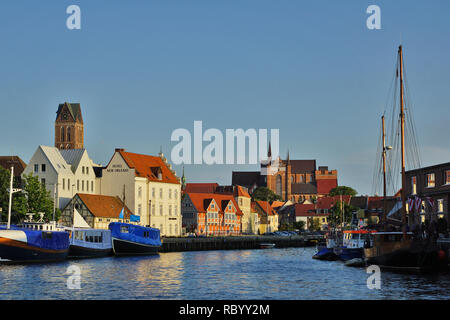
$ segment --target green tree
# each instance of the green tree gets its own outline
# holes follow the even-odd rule
[[[9,197],[10,177],[11,173],[10,170],[0,167],[0,198],[1,218],[0,216],[1,221],[6,222],[8,218],[9,201]],[[19,222],[26,212],[26,200],[24,194],[19,192],[13,194],[12,204],[11,211],[11,219],[12,223]],[[13,181],[13,188],[21,188],[20,181],[21,180],[15,179]]]
[[[36,213],[41,212],[45,213],[45,219],[52,220],[54,207],[54,203],[49,191],[46,189],[45,185],[40,182],[38,177],[31,174],[24,176],[24,190],[26,194],[27,201],[26,202],[26,208],[27,212],[31,212]]]
[[[305,226],[305,221],[301,220],[302,221],[294,222],[294,228],[300,230],[304,230]]]
[[[339,186],[334,188],[329,192],[329,196],[347,195],[354,196],[357,194],[357,191],[354,189],[350,187],[344,186]]]
[[[308,220],[307,226],[308,224],[308,230],[313,231],[320,231],[321,229],[321,224],[319,219],[312,217],[308,217],[307,222]]]
[[[267,201],[272,202],[277,200],[282,201],[282,198],[278,195],[273,192],[273,191],[266,187],[258,187],[252,194],[252,200],[257,201]]]

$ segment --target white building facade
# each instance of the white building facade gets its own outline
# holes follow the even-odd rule
[[[37,149],[22,174],[22,177],[31,173],[38,178],[44,184],[54,200],[56,196],[56,207],[63,209],[76,193],[96,194],[96,190],[95,175],[93,167],[96,166],[89,157],[86,149],[78,149],[60,150],[55,147],[44,146],[40,145]]]
[[[144,226],[149,226],[159,229],[161,236],[181,236],[181,185],[180,181],[162,154],[158,157],[127,152],[123,149],[116,149],[116,150],[109,163],[103,170],[100,185],[101,194],[120,197],[133,214],[140,216],[140,224]]]

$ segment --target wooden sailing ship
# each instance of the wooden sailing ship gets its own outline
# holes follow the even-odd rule
[[[383,140],[382,151],[383,168],[384,212],[382,219],[383,230],[372,234],[372,245],[364,249],[365,260],[368,265],[377,265],[384,269],[388,269],[400,271],[411,271],[418,272],[436,269],[442,267],[443,263],[438,254],[438,248],[435,241],[429,237],[425,239],[418,235],[407,231],[408,227],[408,223],[406,207],[406,189],[405,160],[405,121],[404,98],[403,69],[403,57],[402,46],[398,47],[399,69],[397,69],[397,76],[399,77],[400,93],[400,120],[401,164],[401,178],[402,183],[401,194],[401,230],[393,231],[388,231],[389,224],[388,223],[386,205],[386,152],[390,147],[386,147],[385,136],[384,115],[382,119]]]

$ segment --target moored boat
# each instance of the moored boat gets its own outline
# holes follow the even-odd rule
[[[94,229],[80,228],[69,228],[66,230],[70,232],[70,244],[68,258],[76,259],[87,258],[93,258],[109,256],[113,253],[112,249],[112,245],[111,230]]]
[[[118,222],[113,222],[109,224],[109,229],[111,230],[112,242],[112,248],[115,255],[146,255],[157,254],[161,246],[160,233],[159,229]]]
[[[354,259],[364,259],[364,246],[370,246],[370,238],[367,236],[371,233],[373,233],[376,231],[362,230],[343,230],[343,243],[339,257],[340,260],[346,261]]]
[[[260,243],[260,247],[261,249],[265,249],[274,248],[275,246],[275,244],[273,243]]]
[[[0,262],[7,263],[51,262],[52,261],[60,261],[66,259],[69,249],[69,233],[57,227],[55,223],[48,224],[46,223],[28,223],[21,225],[10,225],[9,229],[5,226],[0,226]]]

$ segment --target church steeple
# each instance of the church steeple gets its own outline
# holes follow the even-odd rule
[[[59,104],[55,121],[55,147],[62,149],[84,149],[84,127],[80,104],[78,103],[70,103],[66,102],[62,104]]]

